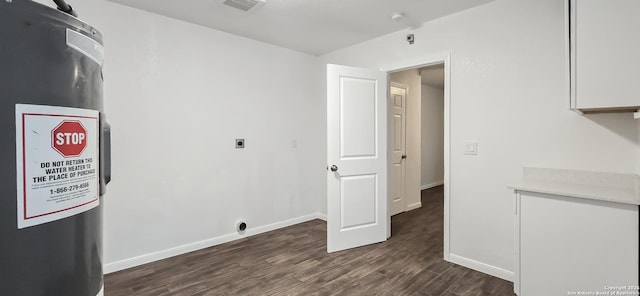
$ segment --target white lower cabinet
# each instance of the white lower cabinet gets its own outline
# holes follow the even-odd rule
[[[639,213],[637,205],[577,198],[520,191],[516,190],[515,229],[515,293],[521,296],[588,295],[638,295],[639,261]]]

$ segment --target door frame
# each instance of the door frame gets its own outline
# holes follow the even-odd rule
[[[451,69],[451,52],[442,52],[444,53],[434,54],[411,60],[399,62],[383,67],[380,69],[388,75],[392,73],[421,68],[434,65],[444,64],[444,214],[443,212],[444,224],[443,253],[445,261],[450,261],[450,216],[451,194],[450,196],[451,180],[450,157],[451,153],[450,146],[451,124],[451,99],[450,95],[451,91],[451,81],[450,77]],[[388,212],[389,219],[388,222],[388,237],[391,236],[391,218]],[[390,175],[387,171],[387,185],[389,181]],[[390,89],[390,82],[387,89]],[[387,99],[387,105],[390,100]],[[388,203],[390,198],[387,198]],[[388,205],[387,210],[390,210]]]

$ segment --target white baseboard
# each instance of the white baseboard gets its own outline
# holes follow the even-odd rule
[[[474,270],[494,276],[508,281],[513,282],[514,280],[514,274],[513,272],[477,261],[464,257],[456,255],[451,253],[449,256],[449,262],[463,266]]]
[[[415,203],[407,205],[406,211],[410,211],[421,207],[422,206],[421,202],[416,202],[418,203]]]
[[[429,189],[434,187],[439,186],[444,184],[444,181],[437,181],[439,182],[429,183],[431,184],[422,185],[420,186],[420,190],[424,190]]]
[[[221,236],[187,244],[180,246],[143,255],[110,263],[104,265],[104,273],[107,274],[133,267],[187,253],[210,247],[255,235],[298,224],[317,219],[326,221],[326,215],[319,213],[315,213],[291,219],[249,229],[243,234],[234,233]]]

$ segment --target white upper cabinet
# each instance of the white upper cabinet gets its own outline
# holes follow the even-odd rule
[[[640,0],[569,0],[569,8],[571,68],[571,107],[583,112],[622,111],[636,111],[640,106]]]

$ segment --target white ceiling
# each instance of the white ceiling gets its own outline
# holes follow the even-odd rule
[[[223,0],[163,0],[108,0],[129,6],[238,35],[307,53],[319,55],[409,27],[416,27],[425,22],[484,4],[494,0],[267,0],[266,4],[246,12],[222,4]],[[389,15],[395,12],[402,12],[407,16],[398,22],[391,21]]]
[[[436,65],[427,67],[420,69],[421,79],[422,83],[442,89],[444,89],[444,64],[439,64],[441,65]]]

